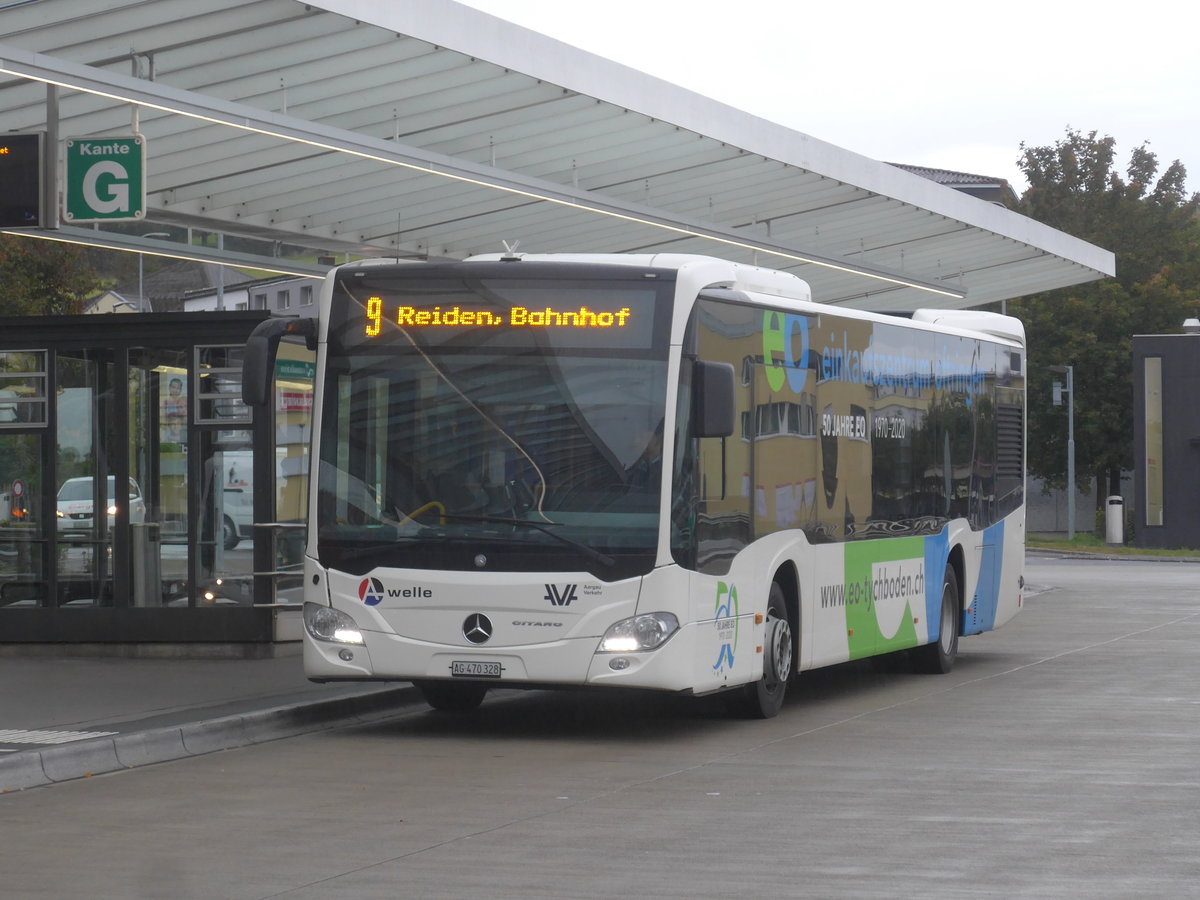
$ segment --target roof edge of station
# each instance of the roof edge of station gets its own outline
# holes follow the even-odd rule
[[[1020,214],[822,140],[516,24],[450,0],[392,0],[387,5],[367,0],[305,0],[306,5],[405,35],[534,77],[774,160],[1034,246],[1095,271],[1101,277],[1115,275],[1115,254]]]

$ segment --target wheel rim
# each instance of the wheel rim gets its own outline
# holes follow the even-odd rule
[[[943,591],[942,608],[942,618],[940,630],[940,643],[943,653],[949,655],[953,649],[955,634],[955,626],[954,619],[955,611],[949,595],[948,585]]]
[[[787,681],[792,666],[792,643],[790,627],[786,619],[776,618],[768,618],[768,648],[769,656],[765,663],[765,672],[769,688],[774,688]]]

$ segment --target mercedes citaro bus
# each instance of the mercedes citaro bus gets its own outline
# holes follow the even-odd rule
[[[317,319],[264,321],[249,343],[242,387],[248,404],[268,401],[277,342],[304,337],[317,352],[309,521],[304,568],[304,661],[314,681],[412,681],[435,708],[465,710],[479,705],[489,687],[612,686],[699,695],[722,692],[742,715],[776,715],[789,682],[798,671],[904,650],[921,670],[947,672],[961,637],[998,627],[1022,606],[1024,526],[1025,335],[1018,320],[982,311],[919,310],[902,318],[814,304],[807,283],[786,273],[698,256],[507,255],[446,262],[363,261],[334,269],[325,281]]]

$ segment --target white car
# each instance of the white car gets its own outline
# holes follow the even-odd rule
[[[57,517],[60,530],[74,530],[87,531],[93,528],[94,479],[90,477],[69,478],[61,487],[57,497]],[[145,522],[146,505],[140,487],[134,479],[130,478],[128,487],[129,519],[131,523]],[[118,512],[117,501],[114,497],[115,491],[115,476],[109,476],[107,480],[107,526],[111,530]]]

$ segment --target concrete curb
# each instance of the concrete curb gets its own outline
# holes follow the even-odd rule
[[[114,735],[33,750],[26,750],[0,756],[0,794],[15,791],[271,741],[351,724],[372,722],[395,713],[397,709],[416,700],[419,696],[414,688],[409,686],[222,717],[206,721]]]
[[[1085,559],[1112,561],[1142,561],[1184,563],[1200,563],[1200,557],[1160,556],[1154,555],[1105,553],[1101,551],[1086,551],[1030,547],[1026,546],[1026,555],[1044,558]]]

